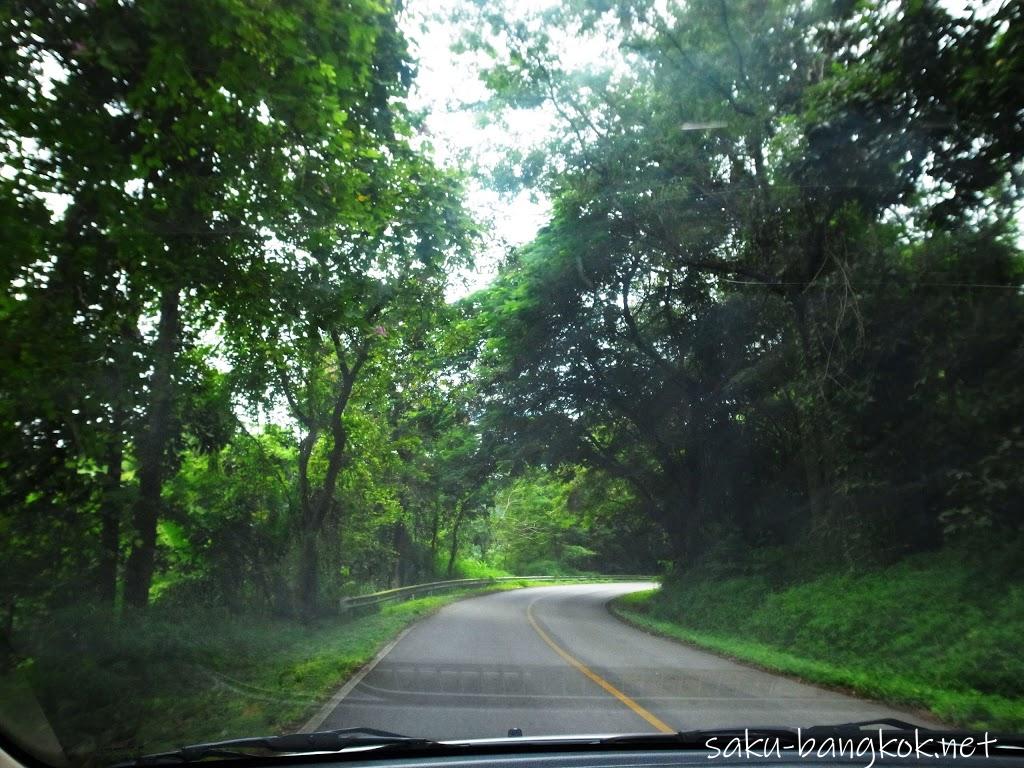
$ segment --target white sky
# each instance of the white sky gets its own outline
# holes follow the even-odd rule
[[[552,123],[541,109],[527,115],[511,116],[511,126],[481,126],[471,105],[486,100],[488,92],[476,75],[478,62],[469,54],[456,56],[450,49],[456,41],[456,31],[447,18],[453,9],[467,4],[467,0],[408,0],[402,21],[418,66],[418,74],[409,102],[413,109],[428,112],[427,129],[439,163],[453,167],[475,163],[485,168],[494,165],[500,145],[532,146],[542,141]],[[548,201],[541,196],[524,192],[510,198],[485,188],[478,180],[470,181],[467,202],[473,214],[484,226],[486,235],[484,251],[477,254],[475,268],[458,275],[449,289],[448,298],[454,300],[486,286],[496,274],[496,267],[507,247],[520,245],[532,239],[547,219],[550,208]],[[556,0],[516,0],[516,10],[531,11],[551,5]]]
[[[401,24],[410,41],[413,55],[418,62],[418,75],[409,101],[411,108],[427,112],[427,130],[439,162],[452,167],[493,166],[501,146],[516,145],[524,148],[538,145],[554,124],[553,117],[543,109],[507,116],[512,126],[480,126],[471,105],[487,98],[488,92],[477,76],[478,61],[470,54],[456,55],[450,50],[458,34],[449,19],[452,10],[470,5],[470,0],[407,0]],[[495,277],[497,264],[507,248],[531,241],[550,213],[549,201],[538,191],[532,196],[525,192],[510,198],[488,189],[477,179],[468,188],[468,206],[487,231],[484,250],[477,255],[475,268],[455,276],[448,292],[448,300],[455,300],[487,285]],[[566,38],[563,52],[575,67],[600,60],[603,52],[595,44]],[[984,15],[993,11],[1001,0],[939,0],[953,14],[964,15],[971,9]],[[526,15],[556,4],[560,0],[498,0],[494,5]]]
[[[409,101],[411,108],[427,112],[427,131],[439,163],[452,167],[493,167],[503,146],[533,147],[541,143],[555,122],[549,110],[540,109],[505,115],[506,125],[481,126],[471,105],[486,100],[488,93],[476,74],[480,62],[471,54],[456,55],[450,51],[458,33],[449,18],[454,9],[470,6],[472,0],[407,0],[401,22],[418,65],[418,74]],[[466,200],[474,216],[483,224],[486,235],[484,249],[476,255],[476,267],[454,277],[447,294],[451,301],[486,286],[495,277],[497,265],[507,248],[529,242],[548,219],[550,204],[539,191],[507,197],[487,188],[477,179],[470,180]],[[562,54],[573,67],[599,62],[608,53],[595,41],[584,41],[563,37]],[[496,0],[493,4],[510,13],[526,15],[556,4],[561,0]],[[983,14],[991,13],[1001,0],[940,0],[941,4],[957,15],[972,9]],[[68,201],[57,195],[49,195],[46,201],[56,216],[61,214]],[[54,61],[44,63],[44,77],[60,80],[61,74]]]

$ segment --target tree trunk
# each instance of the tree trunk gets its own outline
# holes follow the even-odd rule
[[[431,569],[436,569],[439,532],[440,510],[440,503],[435,501],[433,511],[431,526],[430,551],[431,555]]]
[[[154,346],[154,368],[151,380],[148,424],[138,439],[139,490],[133,513],[132,548],[126,565],[125,580],[125,600],[127,607],[144,608],[147,604],[155,565],[156,539],[167,450],[172,441],[172,423],[174,398],[173,369],[179,345],[180,296],[178,287],[163,288],[160,300],[160,317],[157,336]]]
[[[341,391],[337,396],[332,415],[331,426],[332,444],[328,457],[328,464],[323,483],[316,493],[307,495],[303,502],[302,533],[302,548],[300,554],[300,596],[302,615],[307,619],[315,618],[319,605],[319,581],[317,539],[333,502],[338,478],[344,463],[347,440],[347,432],[342,419],[352,388],[352,381],[346,377]],[[303,463],[308,466],[308,452]],[[301,471],[302,476],[307,476],[306,470]],[[309,448],[309,454],[312,450],[312,443]]]
[[[318,589],[318,555],[312,522],[314,518],[314,503],[309,480],[309,465],[312,453],[320,433],[319,429],[310,426],[310,430],[300,442],[298,460],[301,521],[301,543],[298,568],[298,592],[299,612],[305,618],[310,618],[315,613]]]
[[[332,507],[338,479],[345,462],[348,436],[343,417],[360,372],[369,355],[369,343],[363,345],[350,368],[346,363],[345,354],[337,334],[331,333],[341,377],[340,388],[335,391],[331,413],[328,419],[318,419],[310,402],[307,416],[303,420],[310,432],[300,445],[300,492],[302,511],[301,527],[302,543],[299,567],[299,597],[302,615],[308,620],[317,615],[319,592],[317,538]],[[311,491],[308,474],[309,460],[318,438],[321,425],[329,426],[332,442],[327,459],[327,467],[323,482],[315,492]],[[289,395],[289,402],[294,406],[295,398]]]
[[[103,501],[101,506],[100,557],[97,576],[99,600],[113,609],[116,597],[117,573],[119,561],[122,469],[123,457],[120,416],[116,415],[114,419],[113,439],[109,449]]]
[[[393,586],[398,587],[404,586],[407,581],[407,574],[410,567],[410,560],[411,542],[409,534],[404,522],[398,520],[393,527],[393,537],[392,542],[395,553],[395,557],[392,580]]]
[[[819,534],[827,534],[830,523],[829,484],[826,470],[825,441],[820,429],[819,419],[813,411],[804,415],[796,403],[792,403],[799,432],[801,455],[807,489],[812,530]],[[819,376],[818,369],[821,367],[815,354],[808,326],[806,300],[801,294],[792,301],[796,328],[807,376],[813,379]],[[818,394],[823,407],[827,405],[824,389],[818,382]]]
[[[316,538],[318,532],[310,530],[304,530],[302,534],[299,567],[299,598],[303,619],[312,619],[316,615],[318,604],[319,580],[319,562]]]
[[[821,464],[821,450],[816,430],[808,427],[804,424],[805,420],[794,403],[794,409],[796,414],[798,439],[800,443],[800,454],[808,499],[809,513],[812,526],[817,527],[823,526],[828,516],[825,489],[826,485]],[[807,421],[813,421],[813,417],[809,417]]]
[[[16,598],[12,595],[8,595],[5,600],[2,636],[3,640],[3,651],[6,652],[10,647],[12,641],[14,629],[16,610]]]
[[[704,513],[704,482],[701,452],[691,448],[685,462],[685,487],[682,489],[685,507],[685,522],[683,528],[683,548],[680,553],[683,567],[688,568],[692,566],[699,560],[706,543],[703,539],[702,533]]]
[[[448,579],[453,578],[455,561],[457,557],[459,541],[459,532],[463,518],[463,506],[460,502],[457,507],[457,512],[453,524],[449,557],[446,572]]]

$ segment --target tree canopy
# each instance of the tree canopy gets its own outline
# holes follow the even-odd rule
[[[313,620],[351,592],[476,573],[685,572],[695,567],[764,571],[783,581],[823,567],[866,568],[924,550],[963,545],[978,558],[1019,546],[1022,520],[1024,273],[1019,226],[1022,173],[1022,5],[1008,1],[960,15],[931,0],[894,3],[578,0],[525,16],[492,3],[468,4],[453,23],[481,66],[489,121],[535,109],[555,120],[548,142],[508,147],[484,182],[497,191],[533,190],[551,200],[551,217],[528,244],[509,250],[489,287],[451,302],[451,282],[485,247],[465,199],[471,171],[439,164],[408,96],[416,74],[397,3],[365,1],[18,2],[1,16],[0,220],[7,239],[0,302],[0,522],[6,631],[11,637],[67,603],[92,602],[115,614],[190,602]],[[601,49],[603,65],[570,66],[573,45]]]

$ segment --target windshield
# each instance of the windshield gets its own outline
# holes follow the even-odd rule
[[[338,729],[364,740],[446,740],[818,726],[892,718],[924,728],[1024,733],[1024,214],[1024,4],[1006,0],[8,0],[0,21],[0,743],[52,765],[99,766],[201,742]]]

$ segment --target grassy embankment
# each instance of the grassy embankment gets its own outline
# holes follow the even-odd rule
[[[908,707],[927,709],[942,721],[959,726],[1024,732],[1024,584],[966,565],[952,553],[914,557],[895,566],[859,575],[831,575],[784,587],[771,588],[763,579],[749,577],[722,580],[694,577],[657,591],[629,594],[611,606],[616,613],[639,627],[811,682],[847,689],[865,696]]]
[[[77,756],[74,761],[107,764],[120,756],[161,750],[197,741],[297,730],[326,701],[334,690],[408,625],[451,602],[469,596],[530,585],[525,580],[388,604],[376,612],[349,619],[325,619],[312,626],[282,619],[199,612],[163,612],[156,606],[143,618],[111,624],[92,613],[61,617],[49,634],[33,639],[38,652],[21,670],[39,696],[64,745]]]

